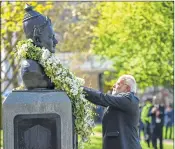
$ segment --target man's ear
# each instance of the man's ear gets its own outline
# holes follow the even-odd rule
[[[40,40],[41,30],[39,28],[35,27],[34,26],[33,37],[35,43],[40,43],[42,41]]]
[[[36,45],[40,47],[42,46],[40,38],[41,37],[37,35],[36,34],[33,38],[35,45]]]

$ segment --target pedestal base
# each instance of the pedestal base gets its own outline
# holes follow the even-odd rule
[[[61,147],[61,120],[59,115],[57,114],[33,114],[31,115],[17,115],[14,119],[14,133],[15,145],[15,149],[60,149]]]

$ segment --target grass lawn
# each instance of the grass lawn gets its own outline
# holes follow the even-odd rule
[[[92,137],[91,135],[91,141],[92,139],[91,144],[87,144],[85,145],[85,149],[102,149],[102,137],[98,135],[98,136],[93,135]],[[97,125],[94,129],[94,133],[101,133],[102,131],[101,125]],[[163,145],[164,149],[173,149],[173,145],[164,143]],[[141,143],[142,149],[154,149],[151,147],[152,148],[148,148],[146,143],[143,141],[141,141]]]
[[[87,144],[85,145],[85,149],[102,149],[102,141],[101,137],[97,136],[93,136],[91,137],[92,139],[91,144]],[[164,149],[173,149],[173,145],[166,144],[162,145],[164,146]],[[141,142],[142,149],[154,149],[152,148],[148,148],[146,144],[142,141]]]

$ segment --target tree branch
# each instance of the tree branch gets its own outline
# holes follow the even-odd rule
[[[5,60],[10,59],[11,59],[12,55],[10,53],[12,52],[8,52],[6,55],[6,57],[1,61],[1,65]],[[10,56],[10,57],[9,58],[9,56]]]
[[[12,78],[8,83],[7,85],[2,92],[5,92],[14,80],[15,77],[16,79],[18,72],[15,72],[13,76],[12,77]]]
[[[13,62],[14,64],[14,60],[13,58],[12,62],[11,62],[9,67],[5,73],[5,77],[7,75],[12,67]]]

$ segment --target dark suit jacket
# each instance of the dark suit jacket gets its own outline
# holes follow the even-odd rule
[[[102,122],[103,138],[103,149],[141,149],[140,143],[139,140],[138,133],[139,113],[139,99],[132,93],[121,93],[117,95],[114,95],[104,94],[98,91],[88,88],[84,87],[84,90],[86,95],[86,99],[90,101],[95,104],[107,107],[106,111],[104,114]]]
[[[160,113],[160,114],[158,118],[160,118],[161,121],[159,122],[161,123],[157,123],[156,120],[156,114],[151,112],[153,107],[154,106],[151,107],[149,111],[149,115],[147,116],[151,116],[152,120],[151,118],[151,128],[153,132],[156,127],[160,127],[161,128],[162,127],[163,129],[164,121],[164,107],[159,105],[157,108],[158,111],[159,109]]]

